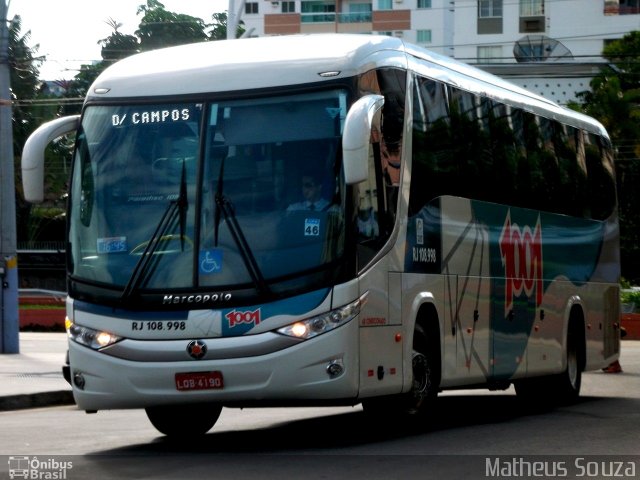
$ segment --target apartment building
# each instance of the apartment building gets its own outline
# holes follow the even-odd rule
[[[604,61],[600,53],[606,42],[620,38],[631,30],[640,30],[640,0],[247,0],[242,17],[246,29],[254,36],[333,32],[393,35],[440,53],[480,67],[563,104],[576,98],[576,93],[589,89],[589,82]]]

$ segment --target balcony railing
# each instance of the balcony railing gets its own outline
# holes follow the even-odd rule
[[[357,13],[301,13],[301,23],[334,23],[336,22],[345,24],[348,23],[372,23],[372,12],[359,12]]]
[[[338,23],[372,23],[372,12],[359,12],[357,13],[342,13],[338,14]]]
[[[335,23],[336,19],[336,13],[326,13],[301,13],[301,23]]]

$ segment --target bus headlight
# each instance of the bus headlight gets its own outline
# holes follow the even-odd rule
[[[284,335],[306,340],[330,331],[352,320],[360,311],[365,296],[347,305],[319,315],[302,320],[278,329],[277,332]]]
[[[96,350],[109,346],[123,339],[122,337],[105,331],[96,330],[91,328],[78,325],[67,318],[65,321],[65,326],[70,339],[80,344]]]

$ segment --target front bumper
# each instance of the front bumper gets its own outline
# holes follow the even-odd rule
[[[225,405],[290,404],[298,402],[319,403],[343,399],[356,399],[359,387],[358,356],[358,321],[352,321],[328,333],[274,352],[244,356],[227,351],[223,358],[170,361],[170,357],[159,355],[160,360],[154,361],[154,353],[151,349],[147,358],[122,358],[88,348],[71,341],[69,347],[70,367],[67,380],[72,384],[75,401],[80,409],[91,410],[133,408],[186,403],[213,402]],[[220,390],[177,391],[175,378],[176,373],[203,372],[222,371],[225,386]],[[237,337],[238,352],[252,351],[251,345],[264,340],[263,334]],[[129,349],[122,343],[120,351],[139,351],[145,348],[153,349],[154,343],[128,339]],[[331,375],[328,366],[337,362],[343,367],[340,375]],[[217,340],[222,344],[225,339],[206,339],[210,351],[215,351]],[[186,348],[188,340],[171,340],[170,351],[179,343],[181,348]]]

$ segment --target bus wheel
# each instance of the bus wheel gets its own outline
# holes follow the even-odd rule
[[[429,401],[434,399],[437,395],[437,387],[434,383],[435,352],[428,348],[427,336],[421,325],[416,325],[414,336],[413,345],[412,368],[413,378],[411,391],[406,394],[404,400],[405,404],[404,413],[411,415],[416,415],[424,413],[427,409]]]
[[[406,401],[406,414],[413,415],[419,414],[425,402],[429,397],[431,389],[431,369],[427,355],[420,352],[414,351],[412,361],[413,380],[411,391],[407,394]]]
[[[154,427],[160,432],[171,437],[188,437],[204,435],[212,428],[218,419],[222,410],[222,406],[215,404],[187,404],[180,405],[149,407],[145,409],[147,416]]]
[[[411,390],[406,393],[396,395],[366,399],[362,402],[365,412],[379,416],[393,418],[400,416],[412,417],[423,416],[428,410],[430,406],[430,401],[436,398],[438,392],[436,382],[434,382],[435,366],[435,357],[437,353],[428,348],[426,334],[420,325],[416,325],[414,335],[412,361],[412,371],[413,377]]]
[[[579,328],[580,322],[572,322],[567,342],[566,361],[566,367],[563,373],[553,375],[520,380],[515,382],[516,395],[533,406],[544,407],[560,404],[570,404],[576,402],[580,394],[584,352],[584,336]]]
[[[567,340],[567,353],[566,370],[555,378],[556,382],[557,395],[559,402],[565,404],[574,403],[578,399],[581,387],[582,369],[583,361],[582,363],[584,344],[583,335],[574,323]]]

